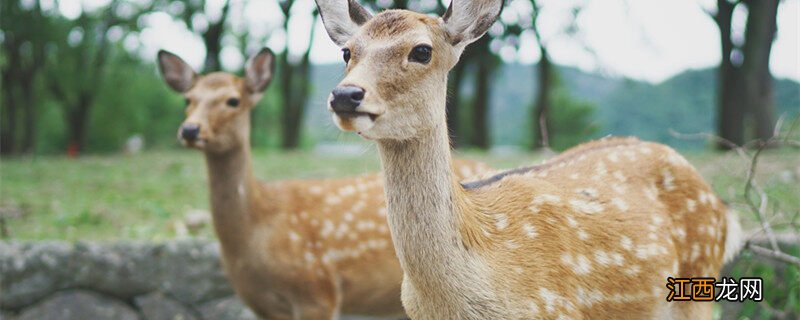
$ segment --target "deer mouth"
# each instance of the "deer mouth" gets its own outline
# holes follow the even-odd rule
[[[201,138],[202,139],[188,140],[184,139],[180,139],[181,143],[185,146],[184,147],[201,150],[205,150],[204,149],[206,145],[206,140]]]
[[[343,120],[350,120],[359,117],[363,116],[367,117],[373,122],[380,116],[377,114],[366,112],[362,112],[354,111],[352,112],[334,112],[335,114]]]
[[[356,111],[351,112],[333,112],[332,118],[337,126],[343,131],[360,132],[366,131],[373,127],[380,115],[375,113]]]

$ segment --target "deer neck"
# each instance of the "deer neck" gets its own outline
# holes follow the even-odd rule
[[[238,250],[246,247],[255,221],[254,207],[257,196],[264,196],[258,189],[259,181],[253,176],[251,161],[251,155],[248,138],[241,145],[225,152],[219,153],[205,153],[209,180],[211,209],[215,231],[220,241],[223,250],[226,255],[236,255]]]
[[[486,282],[480,278],[482,266],[480,259],[466,249],[460,230],[462,212],[459,211],[465,200],[463,191],[453,173],[447,126],[443,123],[416,139],[407,141],[385,140],[378,141],[385,178],[385,189],[388,211],[388,221],[396,251],[408,281],[418,290],[430,291],[424,296],[444,298],[455,292],[471,292],[471,287]]]

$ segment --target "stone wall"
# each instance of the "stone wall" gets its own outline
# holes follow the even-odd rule
[[[0,319],[16,320],[77,319],[167,320],[222,319],[257,319],[235,296],[222,273],[217,243],[209,240],[183,240],[159,244],[140,242],[102,243],[28,242],[0,242]]]

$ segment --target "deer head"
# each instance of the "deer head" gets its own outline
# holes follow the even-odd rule
[[[446,82],[449,70],[456,64],[465,46],[481,37],[495,21],[502,8],[503,0],[453,1],[445,14],[440,18],[403,10],[388,10],[374,16],[353,0],[317,0],[323,22],[331,39],[342,48],[343,58],[346,64],[346,76],[333,91],[330,96],[328,106],[334,121],[341,130],[355,131],[365,138],[379,140],[386,139],[407,140],[444,123]]]
[[[244,78],[221,72],[200,76],[184,61],[176,55],[164,50],[159,51],[158,58],[160,71],[169,87],[185,96],[187,116],[178,132],[178,139],[186,146],[217,153],[223,152],[246,145],[249,141],[249,112],[260,100],[272,77],[274,54],[267,48],[263,48],[248,60]]]

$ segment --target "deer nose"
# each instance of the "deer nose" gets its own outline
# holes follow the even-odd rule
[[[337,86],[332,92],[332,99],[330,103],[332,108],[336,112],[355,112],[355,109],[360,105],[364,98],[365,94],[365,89],[355,86]]]
[[[181,137],[186,140],[189,141],[193,141],[197,139],[199,135],[200,131],[200,127],[198,124],[186,123],[188,124],[183,124],[181,127]]]

